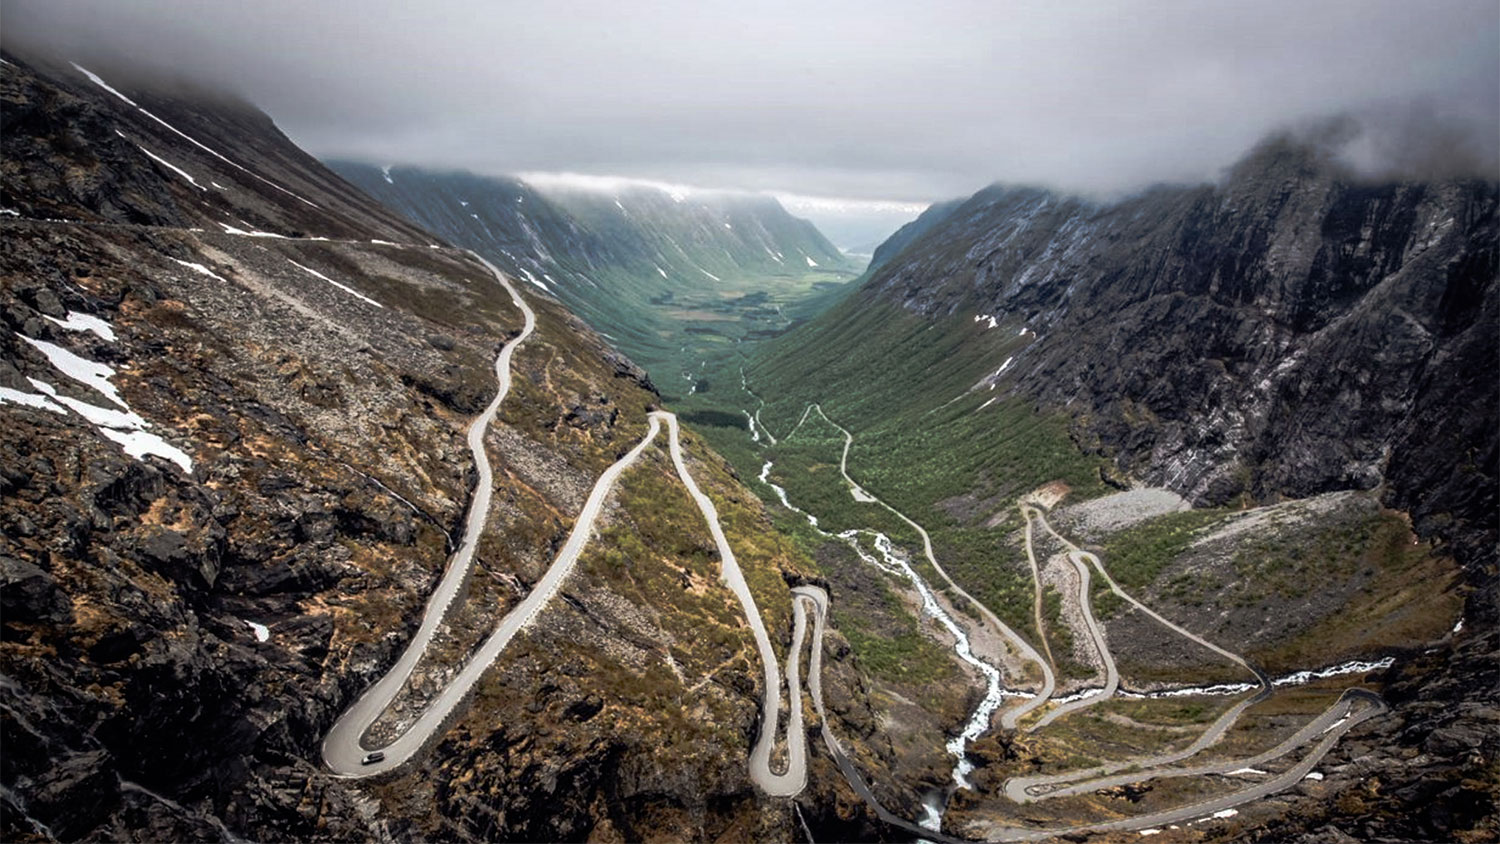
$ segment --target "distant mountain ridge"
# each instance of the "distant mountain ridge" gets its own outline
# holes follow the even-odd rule
[[[331,161],[330,168],[410,220],[483,255],[503,269],[550,293],[655,375],[658,384],[676,384],[680,376],[694,382],[701,362],[745,341],[772,335],[827,306],[828,291],[855,277],[860,267],[838,250],[810,222],[790,215],[774,197],[720,192],[677,193],[645,185],[596,190],[554,185],[539,187],[519,179]]]

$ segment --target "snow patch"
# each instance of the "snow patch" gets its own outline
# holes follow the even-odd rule
[[[225,283],[229,283],[227,279],[215,273],[202,264],[172,258],[171,260],[200,274],[217,280]]]
[[[326,276],[319,272],[292,260],[288,259],[288,262],[307,273],[324,281],[364,301],[377,307],[384,308],[382,304],[347,286]]]
[[[10,388],[0,387],[0,404],[11,403],[33,408],[47,410],[54,413],[66,414],[66,409],[44,395],[15,390]]]
[[[290,239],[283,235],[269,232],[257,231],[243,230],[227,224],[220,222],[219,225],[225,229],[225,234],[240,236],[265,238],[284,239]]]
[[[197,183],[195,179],[184,170],[152,152],[139,144],[133,144],[143,153],[158,163],[176,173],[200,191],[207,191],[205,187]],[[116,135],[128,141],[128,137],[116,129]]]
[[[396,243],[384,240],[376,239],[372,239],[369,243],[377,245],[394,246],[400,246],[401,244]]]
[[[1255,775],[1263,775],[1268,772],[1252,767],[1245,767],[1232,771],[1228,772],[1228,776]]]
[[[386,182],[393,185],[394,181],[390,174],[391,167],[389,165],[381,167],[381,172],[383,177]]]
[[[519,268],[529,282],[550,294],[550,289],[541,281],[536,278],[533,274],[524,268]]]
[[[1321,781],[1325,778],[1323,773],[1315,771],[1311,771],[1304,776],[1305,780]]]
[[[29,382],[42,393],[73,410],[96,427],[97,432],[122,446],[125,453],[140,462],[147,454],[159,456],[176,464],[186,473],[192,473],[192,460],[188,455],[159,436],[146,430],[149,423],[126,407],[126,413],[97,406],[62,395],[50,384],[35,378],[28,378]]]
[[[819,266],[819,264],[809,256],[804,256],[807,264],[811,268],[815,268]]]
[[[993,316],[983,315],[974,315],[973,321],[977,323],[986,322],[988,323],[987,328],[992,329],[998,327],[998,320]]]
[[[105,341],[112,342],[116,340],[116,335],[109,323],[98,317],[74,311],[69,311],[65,320],[58,319],[49,315],[42,315],[48,320],[69,331],[91,331]]]
[[[662,278],[666,279],[668,276],[666,272],[658,265],[655,265],[656,270]]]
[[[264,642],[268,641],[270,637],[270,633],[269,629],[266,625],[242,619],[247,626],[253,631],[255,637],[258,642]]]
[[[117,389],[108,379],[115,374],[115,370],[110,366],[89,360],[51,343],[17,334],[19,338],[43,353],[51,365],[74,380],[98,392],[120,407],[128,409],[128,406],[120,396]]]

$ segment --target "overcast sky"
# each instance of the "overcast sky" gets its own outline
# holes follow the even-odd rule
[[[87,62],[106,49],[218,86],[230,86],[269,112],[292,138],[315,155],[503,173],[560,172],[633,177],[706,186],[913,203],[964,195],[1000,179],[1106,194],[1154,182],[1210,179],[1271,128],[1341,111],[1388,112],[1420,100],[1433,115],[1467,121],[1494,142],[1500,105],[1500,4],[1493,0],[1184,0],[1180,2],[742,2],[489,2],[485,0],[255,0],[251,2],[4,0],[4,39],[46,38]]]

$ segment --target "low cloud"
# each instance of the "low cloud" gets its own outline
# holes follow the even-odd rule
[[[1340,0],[1213,3],[1179,0],[1130,5],[966,2],[686,2],[631,4],[599,2],[500,3],[460,0],[415,4],[393,0],[264,0],[254,3],[183,4],[178,0],[6,0],[5,46],[43,48],[87,64],[133,65],[153,75],[231,91],[263,107],[299,143],[317,155],[492,173],[567,172],[711,187],[917,204],[962,195],[999,179],[1105,194],[1156,182],[1210,180],[1273,128],[1340,114],[1354,114],[1366,130],[1347,145],[1351,167],[1432,174],[1486,167],[1500,124],[1500,11],[1494,0]],[[1438,119],[1371,119],[1372,115],[1410,115],[1413,102]]]

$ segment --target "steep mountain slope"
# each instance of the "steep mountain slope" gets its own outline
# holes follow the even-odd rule
[[[1342,647],[1372,629],[1424,618],[1421,631],[1375,651],[1398,655],[1395,721],[1380,722],[1353,753],[1373,752],[1386,783],[1351,811],[1325,791],[1299,810],[1334,828],[1352,818],[1394,835],[1446,837],[1495,825],[1492,811],[1444,818],[1427,811],[1422,796],[1447,783],[1455,801],[1492,800],[1497,786],[1482,764],[1498,750],[1483,734],[1495,704],[1493,625],[1497,616],[1497,473],[1500,390],[1493,373],[1500,328],[1500,188],[1494,181],[1372,182],[1355,179],[1323,150],[1279,136],[1254,149],[1219,185],[1158,189],[1105,206],[1036,189],[986,188],[918,234],[875,269],[860,291],[812,322],[761,348],[745,371],[766,427],[781,437],[815,401],[856,435],[848,459],[861,486],[928,524],[939,553],[962,583],[1023,630],[1032,626],[1028,580],[1007,561],[1020,545],[1013,503],[1049,480],[1073,502],[1136,482],[1165,487],[1202,506],[1240,506],[1363,489],[1391,511],[1358,531],[1315,516],[1304,540],[1282,525],[1264,540],[1228,542],[1221,558],[1205,563],[1201,525],[1223,513],[1168,514],[1106,547],[1105,558],[1145,560],[1138,587],[1168,614],[1249,643],[1285,611],[1265,595],[1289,589],[1288,608],[1310,599],[1332,614],[1277,647]],[[1413,566],[1403,548],[1431,559],[1384,588],[1369,583],[1337,598],[1349,576],[1382,577],[1382,566]],[[1442,611],[1466,597],[1463,635],[1446,637]],[[1461,562],[1470,587],[1455,594],[1442,559]],[[1137,623],[1116,633],[1137,642],[1147,632]],[[1430,765],[1404,767],[1420,747]]]
[[[579,839],[602,838],[791,839],[797,822],[792,805],[764,801],[745,772],[764,681],[741,604],[718,582],[715,544],[658,440],[621,479],[575,572],[412,765],[374,780],[340,779],[321,764],[320,744],[335,718],[397,658],[460,535],[476,474],[464,431],[496,392],[495,352],[523,326],[508,291],[477,261],[394,216],[293,147],[264,115],[220,97],[141,90],[110,71],[6,56],[0,70],[4,131],[0,171],[0,350],[0,743],[0,836],[7,840]],[[480,441],[495,469],[495,492],[478,540],[475,568],[378,733],[396,731],[546,570],[601,471],[639,440],[659,399],[646,376],[550,297],[526,290],[537,326],[514,354],[512,390]],[[683,444],[691,470],[715,506],[778,650],[791,641],[791,587],[816,577],[812,562],[774,534],[757,500],[690,434]],[[827,757],[813,759],[805,820],[844,837],[873,835],[868,816]],[[870,771],[893,761],[859,696],[840,692],[839,729]],[[833,690],[859,688],[852,662],[829,656],[825,681]]]
[[[774,198],[713,193],[675,194],[651,187],[627,186],[608,191],[546,186],[540,190],[519,180],[332,161],[330,167],[390,207],[426,227],[548,290],[646,367],[669,392],[677,392],[680,374],[692,381],[701,361],[741,343],[772,335],[817,311],[816,293],[853,278],[857,268],[806,221],[790,216]]]
[[[868,273],[872,274],[895,257],[913,242],[939,224],[964,204],[965,200],[957,199],[932,204],[915,219],[904,225],[876,247],[866,269]]]

